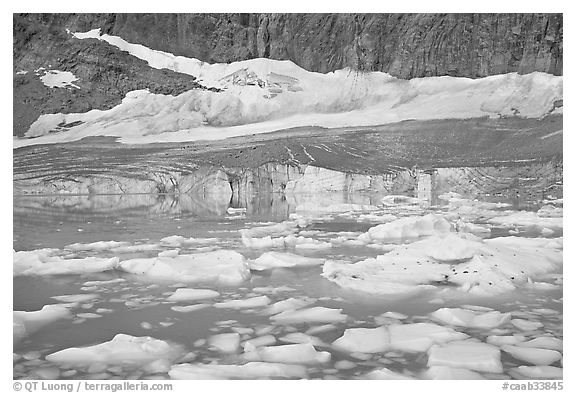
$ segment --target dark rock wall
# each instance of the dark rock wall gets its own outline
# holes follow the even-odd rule
[[[82,31],[100,27],[106,33],[120,36],[130,42],[138,43],[157,49],[210,62],[229,62],[258,57],[277,59],[290,59],[307,70],[325,72],[346,67],[370,71],[384,71],[401,78],[446,75],[469,77],[473,78],[509,72],[528,73],[538,71],[561,75],[563,58],[563,18],[561,14],[99,14],[87,15],[45,16],[52,27],[60,26]]]

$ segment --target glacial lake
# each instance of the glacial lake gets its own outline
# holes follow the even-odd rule
[[[303,343],[313,340],[315,351],[330,353],[329,360],[311,360],[303,364],[282,358],[278,363],[294,364],[311,379],[360,379],[377,377],[375,370],[386,369],[394,375],[410,378],[449,378],[460,371],[438,369],[442,359],[431,360],[430,347],[402,350],[392,344],[388,350],[345,350],[334,345],[347,329],[388,327],[392,325],[430,323],[468,335],[467,342],[486,343],[488,336],[515,336],[519,342],[541,337],[563,339],[562,266],[529,279],[543,285],[519,285],[515,289],[489,296],[459,291],[453,283],[440,283],[434,287],[406,293],[379,295],[347,288],[324,277],[322,263],[251,270],[247,279],[233,285],[210,281],[192,283],[175,278],[162,279],[119,269],[77,274],[30,274],[14,275],[13,311],[36,311],[48,304],[66,304],[68,315],[43,323],[26,325],[26,332],[14,344],[14,378],[61,379],[169,379],[168,369],[180,363],[195,365],[241,365],[260,357],[260,361],[271,362],[264,354],[245,356],[259,348]],[[434,203],[406,198],[383,200],[384,194],[357,194],[327,193],[312,195],[256,195],[234,204],[209,196],[198,198],[171,195],[27,196],[14,197],[14,232],[13,247],[15,252],[54,249],[53,254],[64,259],[117,258],[121,261],[154,258],[162,251],[186,255],[228,250],[240,253],[249,264],[268,251],[352,263],[392,252],[394,246],[409,245],[420,239],[397,239],[385,242],[389,248],[351,242],[373,227],[404,217],[423,217],[430,214],[444,218],[455,227],[465,222],[484,228],[477,240],[512,236],[530,239],[562,239],[562,227],[547,226],[544,206],[554,206],[554,218],[561,214],[561,204],[491,198],[458,205],[458,198],[434,199]],[[45,356],[73,347],[87,347],[111,341],[118,333],[138,337],[149,336],[175,347],[181,355],[158,367],[110,364],[102,360],[77,365],[47,360]],[[242,238],[242,230],[271,227],[279,223],[304,220],[305,224],[290,227],[293,234],[318,247],[286,245],[282,247],[250,247]],[[343,319],[332,321],[306,320],[282,323],[272,319],[271,305],[287,299],[296,299],[304,304],[287,311],[316,307],[340,310]],[[500,348],[501,370],[469,366],[463,376],[492,379],[528,378],[518,368],[535,364]],[[488,327],[449,323],[432,317],[432,313],[442,308],[463,309],[479,315],[489,312],[508,316]],[[215,298],[192,301],[171,301],[166,299],[182,288],[209,289],[219,293]],[[520,210],[536,216],[535,223],[497,224],[489,222],[491,217],[510,216]],[[264,297],[268,300],[257,306],[217,307],[213,304]],[[74,244],[86,245],[111,241],[123,243],[117,247],[69,247]],[[78,301],[60,301],[52,297],[65,295],[95,295]],[[224,345],[233,348],[222,350],[211,337],[225,333]],[[255,350],[246,346],[246,341],[266,336]],[[464,214],[460,209],[462,205],[480,207],[475,211]],[[510,323],[516,318],[533,324],[534,328]],[[207,304],[191,311],[183,312],[182,306]],[[448,341],[434,341],[428,345],[447,345]],[[561,369],[561,361],[556,360],[548,364]],[[270,232],[272,239],[287,235]],[[206,371],[205,378],[215,377],[212,371]],[[263,374],[262,378],[273,379],[279,376]],[[171,241],[165,239],[175,235],[182,236]]]

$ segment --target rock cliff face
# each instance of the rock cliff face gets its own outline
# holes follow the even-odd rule
[[[347,67],[369,71],[384,71],[401,78],[446,75],[476,78],[496,74],[512,72],[528,73],[538,71],[561,75],[563,59],[563,19],[561,14],[95,14],[91,15],[56,15],[36,17],[53,28],[61,27],[79,31],[101,28],[104,33],[120,36],[130,42],[139,43],[152,48],[210,62],[229,62],[261,57],[282,60],[288,59],[310,71],[326,72]]]

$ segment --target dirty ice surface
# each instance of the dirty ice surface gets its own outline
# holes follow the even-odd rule
[[[562,269],[563,246],[562,201],[474,200],[453,193],[441,195],[434,206],[424,199],[385,195],[329,193],[282,198],[280,194],[263,204],[257,195],[244,205],[235,204],[211,211],[180,203],[177,197],[147,195],[14,197],[14,378],[57,379],[267,379],[290,378],[331,379],[562,379],[563,358]],[[237,218],[238,208],[246,213]]]

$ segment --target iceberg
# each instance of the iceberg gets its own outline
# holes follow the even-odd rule
[[[250,269],[253,270],[260,271],[277,268],[288,268],[302,266],[322,265],[327,260],[320,258],[314,258],[306,257],[291,253],[284,253],[272,251],[270,252],[266,252],[250,263]]]
[[[119,263],[120,269],[133,274],[146,276],[152,279],[169,280],[192,283],[201,282],[208,282],[229,285],[238,285],[250,277],[249,267],[243,256],[235,251],[222,250],[212,252],[181,255],[172,258],[168,257],[143,258],[126,260]]]
[[[502,373],[503,369],[500,357],[500,350],[496,347],[488,344],[472,341],[458,341],[445,344],[432,346],[428,352],[428,367],[439,366],[445,366],[465,369],[482,372],[497,373]]]
[[[178,288],[175,292],[166,299],[167,301],[188,302],[192,301],[201,300],[211,299],[220,296],[220,294],[214,290],[204,289],[182,288]]]
[[[21,251],[13,253],[13,276],[45,275],[83,274],[101,272],[114,269],[118,266],[119,259],[117,257],[109,258],[88,257],[81,259],[69,259],[56,255],[60,251],[55,249],[41,249],[32,251]]]
[[[259,361],[279,363],[310,365],[320,364],[329,362],[331,358],[331,354],[328,352],[317,352],[313,345],[309,343],[303,344],[293,344],[274,346],[266,346],[254,348],[252,351],[246,352],[242,355],[243,359],[250,361]]]
[[[163,360],[170,363],[174,363],[185,354],[184,348],[177,344],[172,344],[166,341],[156,339],[148,336],[138,337],[125,334],[117,334],[112,340],[96,345],[78,348],[70,348],[59,351],[46,356],[47,361],[74,368],[88,368],[95,365],[103,365],[105,368],[111,366],[120,366],[124,368],[142,369],[146,370],[146,367],[152,365],[159,360]]]
[[[56,304],[54,305],[45,305],[41,310],[33,311],[13,311],[13,338],[15,343],[19,342],[24,337],[31,334],[44,326],[60,319],[71,318],[72,315],[67,306]]]

